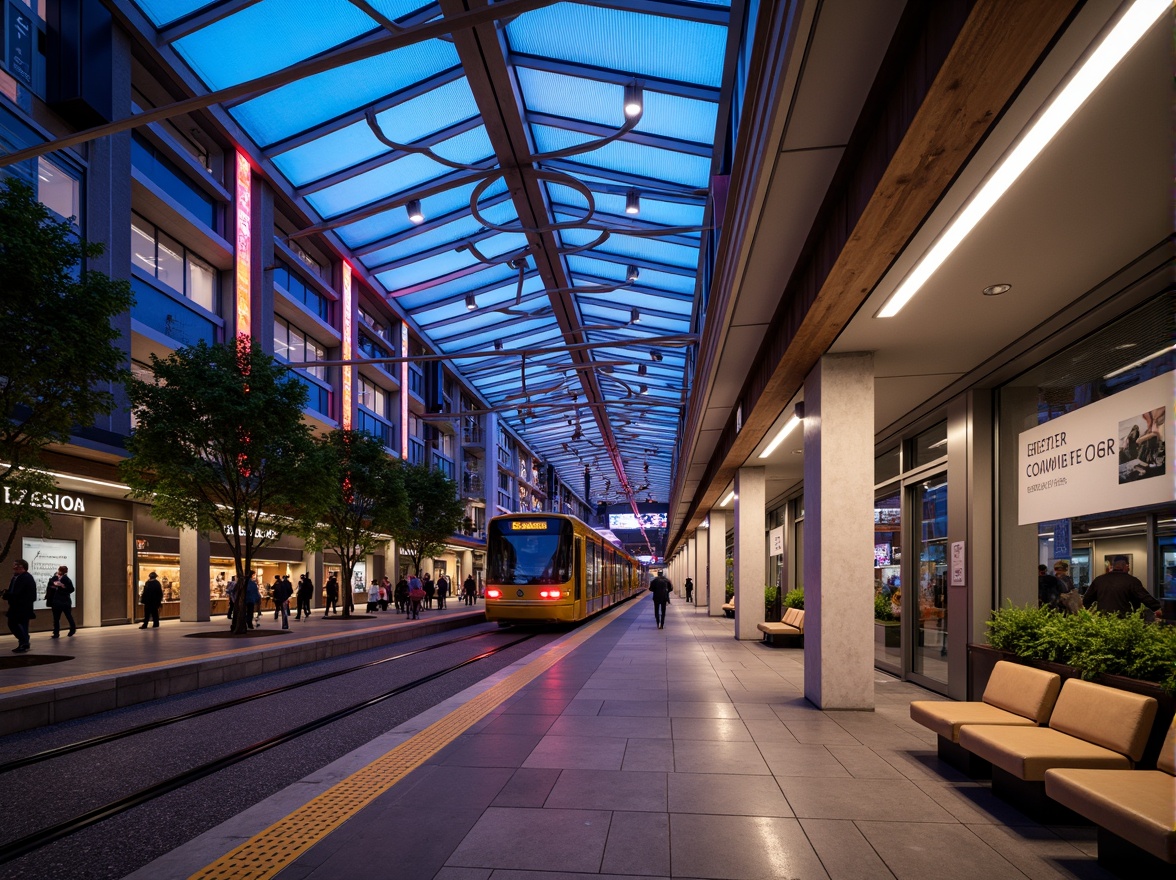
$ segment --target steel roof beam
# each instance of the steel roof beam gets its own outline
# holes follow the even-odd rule
[[[622,136],[619,140],[644,146],[707,158],[711,157],[713,150],[709,143],[702,143],[642,132],[635,129]],[[526,111],[526,120],[533,125],[541,125],[589,135],[598,138],[606,137],[616,131],[615,127],[582,120],[533,111]]]
[[[514,66],[623,86],[635,79],[630,73],[547,57],[511,52],[507,52],[507,63]],[[721,97],[721,90],[714,87],[643,75],[641,81],[645,90],[717,104]]]
[[[469,209],[464,207],[434,218],[428,218],[420,224],[415,224],[404,230],[372,241],[364,245],[353,248],[351,253],[361,257],[456,221],[470,215]],[[505,192],[483,198],[479,204],[480,208],[488,208],[510,200],[510,192]]]
[[[593,177],[618,183],[626,188],[637,188],[655,199],[663,198],[668,201],[675,194],[692,197],[696,203],[698,199],[705,200],[709,194],[709,189],[696,187],[686,184],[648,177],[590,165],[567,159],[550,159],[542,162],[544,168],[563,171],[577,177]]]

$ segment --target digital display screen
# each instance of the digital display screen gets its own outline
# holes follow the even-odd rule
[[[888,543],[875,544],[875,567],[889,566],[892,562],[892,545]]]
[[[510,526],[512,531],[547,531],[548,527],[547,521],[511,521]]]
[[[643,514],[639,517],[631,513],[624,514],[609,514],[609,529],[615,530],[664,529],[668,528],[668,515],[664,513],[651,513]]]

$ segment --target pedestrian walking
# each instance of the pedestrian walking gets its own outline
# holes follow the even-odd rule
[[[437,606],[440,611],[446,609],[446,600],[450,591],[450,580],[446,574],[442,574],[437,583],[437,593],[436,591],[438,605]]]
[[[328,618],[332,608],[338,616],[339,585],[335,571],[331,573],[325,586],[326,600],[324,619]]]
[[[226,595],[228,604],[227,617],[231,622],[234,619],[238,594],[238,581],[235,575],[230,578],[226,588]]]
[[[76,625],[72,612],[72,601],[71,596],[75,590],[74,585],[68,575],[68,566],[62,565],[48,582],[45,597],[53,616],[53,632],[51,638],[59,638],[61,618],[64,615],[70,626],[67,635],[72,637],[76,632]]]
[[[35,580],[28,570],[28,561],[18,558],[13,564],[13,576],[8,587],[1,596],[8,602],[7,618],[9,629],[16,638],[18,644],[12,653],[27,653],[30,649],[29,622],[35,618],[34,606],[36,601],[37,591]]]
[[[256,626],[260,628],[261,597],[259,587],[252,570],[250,569],[245,587],[246,617],[248,629],[252,629]]]
[[[296,595],[296,614],[295,619],[300,621],[304,617],[309,619],[311,615],[311,600],[314,588],[314,584],[309,575],[304,573],[300,577]]]
[[[477,589],[477,585],[472,572],[465,580],[463,584],[463,595],[467,606],[475,604]]]
[[[370,586],[368,589],[367,613],[374,613],[379,609],[380,596],[380,592],[378,579],[373,578]]]
[[[425,592],[421,580],[414,574],[409,577],[408,582],[409,589],[408,594],[409,605],[408,616],[411,619],[419,619],[421,607],[425,598]]]
[[[289,600],[293,592],[293,586],[287,577],[277,580],[273,588],[272,597],[275,607],[275,613],[280,615],[282,623],[282,629],[289,629]]]
[[[654,606],[655,618],[658,629],[664,628],[665,614],[673,584],[664,576],[664,571],[659,571],[657,576],[650,582],[650,589]]]
[[[400,612],[408,612],[409,595],[409,587],[408,580],[402,576],[398,581],[394,589],[394,597],[396,610]]]
[[[685,595],[685,599],[688,603],[692,602],[694,586],[692,578],[687,577],[684,584]]]
[[[144,606],[143,621],[140,628],[147,629],[149,622],[153,622],[153,627],[158,627],[160,619],[159,613],[164,597],[162,583],[158,578],[156,572],[152,571],[143,586],[140,597],[140,603]]]
[[[426,572],[422,581],[422,586],[425,592],[424,607],[431,610],[433,606],[433,602],[436,590],[436,586],[430,575]]]

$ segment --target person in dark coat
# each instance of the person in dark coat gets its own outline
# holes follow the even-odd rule
[[[394,597],[396,610],[402,612],[407,612],[409,605],[409,586],[407,578],[402,576],[395,585],[394,590]]]
[[[249,570],[245,588],[246,615],[247,629],[254,629],[255,623],[260,629],[261,605],[262,601],[259,586],[252,570]]]
[[[61,618],[63,614],[70,625],[67,635],[72,637],[76,632],[76,624],[72,614],[72,604],[71,595],[76,590],[68,574],[68,566],[62,565],[48,582],[46,592],[46,601],[51,610],[53,618],[53,629],[52,638],[59,638]]]
[[[658,575],[650,582],[650,589],[654,605],[655,620],[659,629],[664,628],[665,614],[672,587],[671,582],[664,576],[664,572],[659,571]]]
[[[433,609],[433,601],[436,590],[436,586],[430,575],[426,572],[422,580],[422,586],[425,592],[424,608],[428,609]]]
[[[688,577],[685,581],[684,586],[686,603],[692,602],[694,586],[692,579]]]
[[[1127,559],[1123,556],[1114,556],[1111,561],[1111,571],[1099,576],[1092,581],[1083,598],[1084,604],[1087,608],[1095,607],[1098,611],[1125,616],[1133,614],[1142,606],[1154,612],[1157,617],[1161,616],[1161,603],[1145,589],[1141,581],[1129,573]]]
[[[437,607],[440,611],[446,609],[446,600],[450,592],[450,581],[447,575],[443,574],[438,580],[436,585]]]
[[[37,588],[34,578],[28,571],[28,561],[19,558],[13,565],[13,576],[7,589],[2,596],[8,603],[7,618],[10,631],[16,637],[18,644],[12,653],[24,653],[30,651],[29,621],[35,619],[34,607],[37,596]]]
[[[283,629],[289,629],[289,601],[295,589],[286,575],[274,583],[272,594],[276,614],[280,614]]]
[[[328,618],[332,608],[338,616],[339,585],[336,574],[332,572],[329,577],[325,586],[325,593],[326,599],[324,619]]]
[[[1049,573],[1047,566],[1043,564],[1038,566],[1038,595],[1039,607],[1048,607],[1057,610],[1061,610],[1060,598],[1064,590],[1064,585],[1060,580]]]
[[[311,615],[311,599],[313,594],[314,586],[313,582],[309,575],[304,573],[300,578],[297,589],[296,600],[297,610],[295,619],[300,620],[305,616],[308,620]]]
[[[164,598],[162,585],[157,576],[156,572],[152,571],[144,584],[139,601],[144,607],[143,622],[140,628],[146,630],[149,621],[153,621],[153,626],[157,628],[160,624],[159,612]]]
[[[475,604],[477,590],[477,586],[472,573],[465,579],[463,586],[463,593],[466,605],[471,605]]]

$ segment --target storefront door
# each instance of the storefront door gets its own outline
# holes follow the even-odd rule
[[[947,508],[947,474],[943,472],[919,481],[909,488],[912,529],[910,563],[907,582],[911,587],[904,602],[906,612],[914,622],[913,638],[910,643],[910,670],[913,678],[923,677],[942,685],[948,684],[948,650],[949,622],[947,612],[948,553]]]

